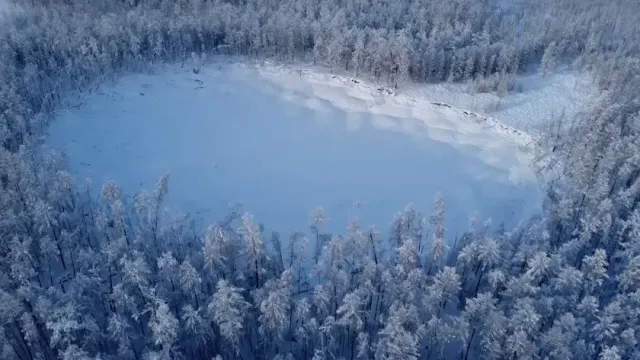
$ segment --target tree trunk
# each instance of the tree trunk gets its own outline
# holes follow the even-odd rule
[[[470,350],[471,345],[476,331],[475,327],[473,331],[471,334],[466,347],[464,355],[464,360],[468,360],[468,358]]]

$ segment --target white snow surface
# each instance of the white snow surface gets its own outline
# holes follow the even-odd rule
[[[498,119],[501,124],[520,130],[535,136],[550,122],[561,119],[565,120],[584,112],[597,102],[601,94],[595,85],[592,74],[582,71],[571,70],[565,66],[559,69],[557,73],[544,76],[539,73],[522,75],[515,80],[520,91],[511,91],[502,99],[494,93],[478,93],[473,90],[473,84],[457,83],[423,84],[403,83],[399,91],[402,99],[417,102],[443,103],[486,117]],[[299,66],[293,69],[289,66],[276,66],[268,65],[264,71],[277,76],[276,81],[284,74],[302,77],[309,81],[323,83],[341,81],[339,82],[362,81],[342,74],[333,75],[328,74],[332,70],[308,65]],[[358,88],[375,87],[371,85],[359,85]]]
[[[521,92],[511,91],[503,99],[492,93],[476,93],[468,89],[471,86],[464,84],[432,84],[412,87],[408,92],[412,96],[427,100],[447,103],[459,108],[465,109],[498,119],[504,124],[511,126],[535,136],[550,122],[569,119],[589,109],[601,95],[594,83],[591,73],[561,69],[558,73],[544,76],[538,73],[521,76],[516,79],[517,86],[521,88]]]
[[[437,192],[442,192],[446,202],[446,222],[450,237],[465,230],[468,217],[477,211],[483,219],[492,218],[494,224],[504,221],[510,227],[540,210],[541,193],[530,167],[529,145],[532,137],[494,119],[424,99],[395,93],[349,78],[311,72],[303,73],[269,65],[224,64],[204,67],[197,74],[179,66],[169,66],[151,75],[130,75],[79,98],[77,104],[60,113],[49,129],[47,146],[62,152],[72,173],[80,179],[91,178],[96,189],[106,180],[115,180],[130,196],[142,188],[152,188],[158,177],[170,173],[168,206],[173,210],[189,213],[207,223],[223,219],[233,204],[239,203],[269,229],[287,233],[296,229],[307,230],[309,213],[318,206],[323,207],[329,218],[328,231],[343,231],[349,218],[357,215],[364,227],[374,225],[386,232],[394,213],[411,202],[419,210],[428,213]]]

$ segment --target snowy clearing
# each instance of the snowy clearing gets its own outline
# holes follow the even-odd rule
[[[73,173],[80,178],[92,178],[94,185],[113,178],[129,194],[151,186],[164,173],[170,173],[169,204],[178,210],[196,215],[206,223],[222,219],[233,204],[240,203],[270,230],[287,231],[307,228],[307,215],[317,206],[322,206],[329,215],[329,231],[342,231],[350,216],[358,216],[364,225],[387,226],[394,212],[411,202],[419,209],[428,211],[438,190],[445,195],[449,234],[459,233],[469,216],[478,211],[483,219],[491,217],[495,224],[502,221],[511,226],[540,209],[541,195],[530,167],[527,145],[531,140],[528,135],[490,119],[450,107],[382,93],[364,84],[345,84],[337,78],[303,77],[283,73],[280,68],[239,65],[217,65],[204,68],[197,74],[186,68],[170,67],[155,75],[131,75],[79,99],[76,105],[61,113],[50,129],[48,145],[63,152]]]
[[[500,120],[501,122],[532,134],[537,134],[548,122],[563,119],[569,120],[574,116],[589,109],[599,97],[600,93],[594,84],[591,74],[577,72],[566,71],[542,77],[539,73],[518,77],[515,84],[523,91],[511,91],[503,100],[494,94],[486,93],[471,93],[466,89],[467,85],[455,84],[433,84],[417,87],[410,92],[415,96],[433,101],[445,102],[457,107],[488,115]]]

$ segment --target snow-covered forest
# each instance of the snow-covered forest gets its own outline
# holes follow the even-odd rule
[[[0,329],[0,358],[9,360],[178,359],[579,359],[640,360],[640,48],[638,15],[640,4],[634,0],[436,0],[432,1],[136,0],[106,2],[99,0],[17,1],[21,9],[0,19]],[[162,62],[198,63],[219,55],[292,63],[311,62],[401,88],[404,82],[470,82],[480,91],[510,92],[517,75],[528,70],[552,74],[560,64],[593,72],[604,98],[590,113],[566,120],[539,140],[539,169],[546,191],[543,216],[530,219],[521,228],[489,230],[483,222],[471,219],[463,236],[453,237],[444,226],[446,199],[436,195],[428,209],[405,208],[392,221],[387,238],[353,220],[342,234],[328,234],[324,226],[328,215],[319,209],[310,214],[307,231],[269,235],[257,219],[242,211],[234,211],[202,232],[187,218],[163,211],[171,179],[162,177],[155,187],[130,199],[112,182],[103,183],[97,200],[90,189],[79,186],[57,156],[39,151],[42,137],[52,117],[72,96],[127,73],[145,71]]]

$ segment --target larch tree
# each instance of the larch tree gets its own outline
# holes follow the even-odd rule
[[[434,202],[432,216],[431,214],[430,222],[433,228],[433,240],[431,252],[432,256],[431,255],[432,266],[436,272],[444,263],[447,246],[445,240],[444,211],[444,199],[442,194],[438,194]]]
[[[265,271],[264,267],[266,259],[266,254],[262,235],[258,226],[254,221],[252,216],[246,213],[242,217],[242,222],[239,231],[242,234],[245,245],[247,260],[247,274],[253,281],[252,286],[256,288],[261,287],[263,275]]]
[[[375,346],[374,358],[377,360],[417,360],[419,355],[418,345],[419,343],[417,334],[411,332],[406,326],[410,317],[414,316],[415,309],[406,307],[396,303],[391,306],[389,317],[386,319],[384,328],[378,334],[378,340]]]
[[[266,344],[267,348],[271,347],[275,347],[277,354],[279,346],[283,339],[287,330],[290,329],[290,322],[292,319],[292,301],[294,281],[294,277],[293,270],[287,269],[281,275],[279,279],[269,280],[265,287],[267,291],[266,297],[260,302],[259,306],[260,314],[258,318],[260,323],[259,327],[259,331],[261,338]]]
[[[232,348],[235,353],[239,352],[244,329],[244,320],[250,305],[241,295],[242,289],[231,286],[226,280],[219,280],[217,284],[217,288],[208,306],[208,310],[214,323],[217,325],[221,336]]]

